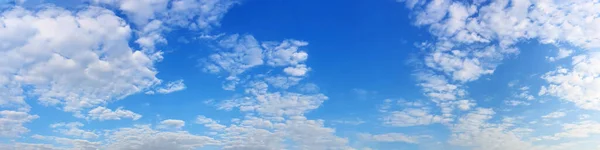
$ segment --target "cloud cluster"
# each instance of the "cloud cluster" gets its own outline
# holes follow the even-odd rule
[[[493,0],[463,1],[441,0],[400,0],[410,9],[416,26],[425,27],[433,37],[435,41],[418,44],[419,48],[424,49],[425,53],[416,74],[419,84],[426,95],[441,108],[442,116],[455,120],[447,124],[453,133],[449,140],[449,144],[480,149],[519,149],[566,148],[576,143],[565,143],[561,145],[547,146],[535,146],[531,143],[522,140],[520,132],[532,132],[528,129],[515,128],[509,123],[488,123],[495,113],[492,109],[478,108],[461,117],[454,112],[455,108],[460,108],[457,101],[462,101],[464,110],[470,110],[475,104],[467,98],[468,94],[464,89],[466,83],[477,80],[485,75],[493,74],[498,65],[509,56],[518,54],[520,50],[515,45],[522,42],[535,41],[544,44],[551,44],[559,47],[558,55],[546,58],[550,61],[554,61],[568,57],[578,49],[588,50],[600,48],[600,28],[594,24],[600,23],[600,3],[595,1],[576,0],[572,1],[530,0]],[[550,85],[542,87],[539,95],[551,95],[575,103],[575,105],[585,109],[598,110],[598,101],[595,83],[597,61],[596,54],[592,52],[573,57],[573,69],[561,68],[545,74],[542,78],[547,81]],[[528,101],[534,99],[527,87],[519,90],[512,99],[504,102],[510,105],[530,105]],[[398,113],[399,118],[415,118],[409,113]],[[564,116],[560,114],[550,114],[547,118]],[[561,47],[565,45],[578,48],[574,50]]]
[[[18,89],[25,89],[38,97],[40,103],[47,105],[59,105],[66,111],[75,112],[101,105],[113,100],[121,99],[129,95],[145,90],[159,82],[153,65],[158,59],[159,53],[147,53],[136,50],[128,44],[132,31],[128,25],[111,11],[97,7],[89,7],[79,11],[71,11],[53,7],[44,8],[38,11],[31,11],[18,7],[2,12],[0,23],[0,37],[2,53],[0,52],[2,69],[0,73],[1,85],[14,90],[2,91],[9,95],[20,94]]]
[[[281,42],[260,42],[251,35],[241,35],[235,34],[223,38],[217,43],[222,50],[214,54],[210,55],[206,62],[204,69],[207,72],[217,74],[222,72],[228,74],[227,81],[223,87],[225,89],[230,90],[234,90],[236,85],[240,83],[240,79],[238,76],[252,68],[264,65],[271,67],[286,67],[281,70],[286,74],[296,78],[289,78],[286,80],[292,80],[291,83],[303,76],[305,76],[310,69],[304,63],[308,57],[307,52],[298,49],[309,44],[306,42],[295,40],[285,40]],[[289,84],[278,84],[278,86],[287,88]],[[269,82],[274,82],[274,78]],[[286,79],[276,79],[280,81]]]
[[[572,64],[572,69],[562,68],[549,72],[541,77],[550,84],[542,87],[538,95],[548,95],[555,96],[567,101],[571,102],[584,109],[596,110],[600,110],[600,77],[597,75],[600,74],[600,53],[594,52],[588,54],[575,56],[573,58]]]

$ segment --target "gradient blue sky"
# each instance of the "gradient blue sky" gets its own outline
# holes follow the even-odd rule
[[[26,0],[0,0],[0,149],[124,149],[227,149],[238,150],[299,149],[315,150],[326,149],[388,150],[421,149],[527,150],[536,149],[600,149],[600,10],[600,0],[479,0],[472,1],[434,0],[328,0]]]

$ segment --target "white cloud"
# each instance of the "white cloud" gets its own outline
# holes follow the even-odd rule
[[[383,118],[384,124],[395,126],[403,127],[410,126],[427,125],[435,123],[439,123],[443,121],[443,117],[430,114],[429,110],[425,108],[418,109],[414,108],[409,108],[401,111],[395,111],[391,112],[388,114]]]
[[[600,79],[596,74],[600,74],[600,53],[594,52],[587,54],[573,57],[572,69],[560,68],[554,71],[549,72],[541,77],[550,84],[542,87],[538,95],[548,95],[555,96],[567,101],[572,102],[577,106],[585,109],[596,110],[600,110]]]
[[[571,55],[574,51],[575,50],[560,48],[556,56],[554,57],[547,57],[548,61],[552,61],[551,62],[565,58]]]
[[[204,71],[215,74],[223,72],[228,74],[227,80],[224,86],[225,89],[233,91],[240,80],[237,76],[252,68],[260,66],[266,63],[268,66],[284,67],[283,72],[291,76],[299,77],[304,76],[311,69],[302,63],[307,59],[308,55],[305,51],[298,51],[299,48],[308,44],[305,42],[294,40],[285,40],[281,42],[260,42],[250,35],[242,35],[244,36],[236,34],[222,38],[219,42],[219,47],[222,49],[216,53],[209,56],[204,65]]]
[[[158,126],[159,129],[174,129],[179,130],[183,127],[185,126],[185,122],[182,120],[169,119],[161,121],[159,125]]]
[[[475,149],[496,150],[513,149],[517,150],[522,149],[533,149],[532,144],[521,139],[523,134],[526,134],[533,131],[531,129],[523,128],[511,128],[515,125],[510,121],[499,124],[488,123],[487,121],[491,119],[495,112],[490,109],[478,108],[474,110],[458,119],[458,122],[450,127],[452,133],[448,142],[453,145],[468,147]]]
[[[95,0],[93,1],[103,3],[115,5],[120,9],[125,12],[130,19],[138,26],[142,26],[149,22],[152,19],[156,17],[157,13],[159,13],[167,10],[168,0],[112,0]]]
[[[311,68],[307,68],[306,65],[297,65],[293,67],[288,67],[284,68],[283,72],[284,71],[287,74],[293,76],[304,76],[310,69]]]
[[[149,91],[145,93],[147,94],[153,94],[156,92],[162,94],[166,94],[178,91],[184,90],[186,87],[182,80],[178,80],[170,82],[165,85],[161,87],[159,87],[153,91]]]
[[[426,135],[418,136],[412,136],[406,135],[402,133],[390,133],[371,135],[373,134],[361,133],[363,134],[359,134],[359,137],[364,140],[380,142],[402,142],[415,144],[419,143],[419,140],[420,138],[424,138],[431,137]]]
[[[521,106],[519,105],[527,106],[531,104],[531,103],[525,101],[515,100],[506,100],[505,103],[506,105],[515,106]]]
[[[306,112],[318,108],[328,97],[322,94],[304,94],[289,92],[268,92],[267,89],[268,85],[263,82],[252,82],[246,92],[251,95],[245,97],[228,100],[221,103],[219,107],[221,109],[229,110],[233,108],[239,108],[240,111],[247,112],[256,112],[262,115],[273,117],[294,116],[302,115]]]
[[[415,21],[417,25],[424,26],[429,26],[431,33],[441,39],[445,39],[456,42],[465,43],[490,43],[497,40],[503,48],[521,40],[538,38],[541,42],[555,44],[559,42],[568,42],[576,46],[588,48],[600,46],[598,43],[600,28],[592,24],[600,22],[600,17],[596,16],[600,11],[596,9],[600,3],[588,1],[549,1],[545,0],[535,1],[520,1],[516,2],[505,0],[495,0],[488,3],[481,3],[477,2],[467,3],[437,0],[430,2],[415,2],[412,8],[415,12],[416,16]],[[449,13],[449,17],[444,16]]]
[[[226,126],[222,125],[215,121],[211,119],[201,115],[197,116],[195,123],[196,122],[198,124],[202,124],[206,127],[212,130],[220,130],[226,128]]]
[[[547,136],[541,137],[544,139],[557,140],[565,138],[587,138],[594,134],[600,134],[600,123],[593,121],[586,120],[588,121],[583,121],[575,123],[571,123],[563,124],[563,131],[555,134],[551,136]]]
[[[496,52],[497,51],[495,47],[490,47],[485,49],[491,53],[491,56],[484,55],[480,56],[472,56],[470,59],[468,55],[477,55],[475,54],[469,54],[469,52],[463,51],[454,50],[450,52],[435,52],[425,58],[425,62],[427,66],[444,72],[452,76],[453,80],[462,81],[462,82],[471,81],[478,79],[481,75],[490,74],[494,73],[495,66],[490,64],[484,64],[488,62],[482,61],[484,60],[488,61],[489,59],[493,59]]]
[[[74,139],[59,137],[51,136],[47,136],[37,135],[38,134],[31,136],[32,138],[41,140],[52,141],[57,143],[61,145],[65,145],[69,147],[71,147],[71,149],[86,150],[95,150],[99,148],[101,144],[101,142],[93,142],[85,140],[78,139]],[[60,148],[63,149],[67,149],[65,148]]]
[[[26,112],[13,111],[7,110],[3,110],[1,111],[0,112],[0,137],[18,137],[22,134],[29,132],[29,128],[28,130],[24,125],[24,124],[32,121],[40,117],[36,115],[31,115]]]
[[[55,129],[54,132],[58,132],[64,135],[78,137],[89,139],[94,139],[100,137],[96,133],[80,129],[80,127],[82,127],[85,125],[79,122],[74,122],[66,123],[62,122],[60,123],[51,124],[50,127]]]
[[[338,137],[334,134],[335,130],[331,128],[324,127],[323,120],[308,120],[303,117],[296,117],[286,121],[285,126],[281,127],[280,131],[286,131],[286,135],[293,141],[295,142],[294,149],[329,149],[348,150],[353,148],[347,147],[348,139]]]
[[[266,82],[270,85],[277,88],[288,89],[289,87],[297,85],[302,79],[303,78],[295,77],[277,76],[273,77],[265,77],[265,82]]]
[[[50,7],[36,11],[29,11],[19,7],[16,7],[3,12],[0,18],[0,48],[4,50],[0,55],[0,67],[5,69],[0,70],[0,87],[12,89],[8,95],[19,95],[20,88],[39,98],[39,102],[46,105],[61,105],[65,111],[76,112],[114,101],[145,90],[159,82],[155,75],[154,63],[161,58],[161,53],[150,53],[134,50],[128,43],[131,36],[131,29],[122,19],[115,15],[112,11],[96,7],[90,7],[74,12],[55,7]],[[5,82],[1,80],[11,81],[13,82]]]
[[[136,120],[142,117],[142,115],[133,112],[122,108],[118,108],[114,111],[105,107],[99,106],[88,112],[86,119],[97,120],[103,121],[106,120],[120,120],[123,118],[129,118],[133,120]]]
[[[188,0],[111,0],[92,0],[98,4],[108,4],[116,7],[123,11],[132,21],[136,25],[142,27],[146,25],[153,20],[161,20],[170,26],[182,27],[194,30],[209,30],[220,25],[220,20],[231,7],[238,2],[234,0],[210,0],[206,1]]]
[[[542,116],[542,118],[547,119],[554,119],[561,118],[567,115],[566,114],[566,113],[562,111],[555,111],[557,112],[552,112],[546,115]]]
[[[205,70],[212,73],[217,73],[223,71],[228,72],[230,77],[234,77],[244,72],[248,69],[263,64],[263,58],[262,51],[263,51],[258,42],[253,36],[247,35],[241,36],[236,34],[227,37],[220,41],[219,44],[225,51],[221,51],[215,54],[209,55],[210,63],[206,66]]]
[[[174,0],[171,2],[172,6],[168,13],[168,17],[164,19],[171,25],[182,27],[186,27],[193,30],[197,29],[200,30],[209,30],[216,27],[220,26],[220,21],[229,9],[236,4],[239,3],[237,0],[204,0],[200,1],[196,0]]]
[[[301,64],[308,59],[308,54],[305,52],[298,49],[305,46],[309,44],[307,42],[295,40],[285,40],[280,43],[276,42],[264,42],[262,46],[266,48],[265,55],[267,60],[267,64],[271,66],[292,66]]]
[[[103,149],[135,150],[141,150],[139,149],[150,150],[165,150],[163,149],[180,150],[195,149],[203,147],[209,145],[218,145],[219,142],[209,137],[203,136],[194,135],[183,131],[173,132],[164,132],[151,129],[149,125],[137,125],[130,128],[118,128],[120,129],[109,131],[107,139],[108,140],[107,144]]]

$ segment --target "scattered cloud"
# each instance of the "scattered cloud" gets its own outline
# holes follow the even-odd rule
[[[24,124],[30,122],[40,117],[36,115],[31,115],[26,112],[13,111],[7,110],[3,110],[1,111],[0,112],[0,137],[17,137],[30,131],[30,130],[25,127]]]
[[[178,130],[183,129],[181,128],[185,126],[185,121],[181,120],[170,119],[166,119],[166,120],[161,121],[157,128],[162,129],[173,129]]]
[[[551,62],[559,60],[570,56],[574,51],[575,50],[560,48],[559,47],[557,55],[553,57],[547,57],[546,59]]]
[[[141,115],[128,110],[126,110],[122,108],[118,108],[114,111],[105,107],[99,106],[88,112],[86,119],[97,120],[103,121],[106,120],[120,120],[123,118],[128,118],[133,120],[137,120],[142,117]]]
[[[79,122],[73,122],[67,123],[61,122],[59,123],[51,124],[50,127],[55,129],[54,132],[57,132],[67,136],[71,136],[81,138],[90,139],[94,139],[99,137],[99,135],[91,131],[87,131],[82,129],[79,129],[85,125]]]
[[[555,111],[557,112],[552,112],[546,115],[542,116],[543,119],[555,119],[560,118],[566,116],[566,113],[562,111]]]
[[[543,86],[539,92],[539,95],[547,95],[554,96],[573,103],[580,108],[592,110],[600,110],[600,85],[600,78],[596,76],[600,73],[600,68],[596,67],[600,65],[600,53],[595,52],[591,52],[588,54],[573,56],[572,69],[562,68],[560,67],[556,70],[549,72],[542,76],[543,79],[547,81],[549,85]]]

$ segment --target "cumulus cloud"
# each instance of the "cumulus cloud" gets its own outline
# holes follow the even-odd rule
[[[542,87],[538,95],[546,95],[555,96],[567,101],[574,103],[575,105],[584,109],[596,110],[600,110],[600,78],[596,75],[600,74],[600,53],[594,52],[588,54],[575,56],[572,62],[572,69],[562,68],[549,72],[541,77],[550,84]]]
[[[60,137],[52,136],[45,136],[39,135],[35,134],[37,135],[30,136],[35,139],[48,141],[55,142],[61,145],[64,145],[73,149],[89,150],[93,150],[97,149],[101,146],[101,142],[92,142],[87,140],[77,139],[73,139]],[[60,147],[60,148],[52,146],[48,146],[48,148],[66,149],[66,147]],[[38,146],[42,146],[40,145],[36,145],[36,147]]]
[[[122,108],[118,108],[114,111],[108,108],[100,106],[98,106],[88,112],[86,119],[97,120],[103,121],[106,120],[120,120],[123,118],[128,118],[134,120],[136,120],[142,117],[142,115],[133,112]]]
[[[309,43],[296,40],[285,40],[281,42],[260,42],[250,35],[241,35],[235,34],[230,36],[224,37],[218,42],[221,50],[216,53],[211,55],[205,60],[204,71],[215,74],[223,72],[228,74],[227,80],[224,89],[231,90],[235,89],[235,85],[239,84],[240,79],[237,76],[252,68],[264,65],[275,67],[284,67],[283,72],[290,76],[302,77],[311,69],[304,64],[304,62],[308,56],[306,52],[298,50],[299,48],[307,45]],[[286,86],[281,84],[277,86],[285,87]]]
[[[0,137],[18,137],[22,134],[29,132],[29,128],[28,130],[24,125],[24,124],[32,121],[40,117],[36,115],[31,115],[26,112],[14,111],[7,110],[3,110],[1,111],[0,112]]]
[[[559,60],[570,56],[574,51],[575,50],[561,48],[559,49],[558,50],[558,54],[557,52],[556,56],[552,57],[547,57],[548,61],[552,61],[551,62]]]
[[[35,11],[31,11],[16,7],[3,12],[0,18],[0,48],[4,50],[0,55],[3,59],[0,62],[2,70],[0,74],[0,87],[10,88],[8,95],[14,96],[21,91],[26,90],[37,97],[42,104],[62,106],[63,110],[71,112],[76,112],[112,101],[121,99],[129,95],[140,92],[161,81],[155,77],[156,72],[153,66],[155,62],[159,60],[161,53],[149,53],[136,50],[128,44],[131,36],[131,29],[125,22],[111,11],[103,8],[93,7],[88,7],[79,11],[70,11],[55,7],[49,7]],[[10,100],[19,102],[18,98]],[[24,90],[23,86],[31,87]]]
[[[489,123],[488,122],[495,113],[492,109],[478,108],[459,118],[457,123],[451,126],[451,130],[453,133],[448,142],[453,145],[468,147],[475,149],[497,150],[510,149],[533,149],[532,144],[521,139],[521,134],[526,134],[533,131],[531,129],[523,128],[515,128],[513,122],[504,122],[499,124]]]
[[[206,127],[212,130],[218,130],[216,131],[223,129],[227,127],[218,123],[218,122],[204,116],[200,115],[198,116],[197,117],[195,123],[199,124],[203,124]]]
[[[297,116],[282,122],[263,119],[256,117],[249,117],[240,122],[240,124],[236,125],[235,124],[223,129],[223,133],[219,135],[224,139],[224,149],[284,149],[285,147],[289,147],[293,149],[352,149],[347,146],[348,140],[334,135],[335,129],[324,127],[324,121],[320,120],[308,120],[304,117]],[[285,142],[284,141],[289,140],[294,144]]]
[[[441,108],[442,116],[457,116],[452,114],[454,108],[457,108],[456,102],[465,98],[467,93],[463,89],[466,83],[477,80],[485,75],[493,74],[497,67],[506,57],[518,54],[520,50],[515,45],[522,42],[535,41],[545,44],[551,44],[560,48],[558,54],[547,59],[553,61],[569,57],[576,51],[560,47],[566,45],[586,50],[599,48],[600,27],[591,25],[600,21],[599,12],[600,2],[584,1],[557,1],[545,0],[523,1],[499,0],[458,1],[446,0],[400,0],[412,11],[413,21],[416,26],[425,27],[435,39],[432,43],[426,42],[417,46],[425,51],[422,63],[416,63],[418,68],[417,79],[425,94]],[[453,133],[449,140],[450,144],[468,147],[474,149],[558,149],[572,147],[578,143],[563,143],[552,146],[536,146],[522,139],[522,134],[532,130],[515,128],[511,123],[488,123],[495,112],[490,109],[478,108],[459,118],[456,123],[450,123],[449,126]],[[597,95],[594,91],[595,80],[594,63],[596,53],[573,57],[573,69],[560,68],[556,70],[545,74],[542,78],[548,81],[549,85],[543,87],[539,94],[555,96],[573,103],[581,108],[598,110]],[[529,92],[529,87],[521,89],[505,102],[510,105],[529,105],[529,101],[535,99]]]
[[[284,68],[283,72],[284,71],[287,74],[293,76],[304,76],[310,69],[311,68],[307,68],[306,65],[297,65],[293,67],[288,67]]]
[[[107,145],[103,147],[106,149],[133,150],[137,150],[141,149],[148,150],[158,150],[169,149],[178,150],[197,149],[209,145],[215,145],[219,144],[219,142],[210,137],[195,135],[189,133],[184,131],[172,132],[166,132],[158,131],[153,129],[148,125],[137,125],[130,128],[118,128],[120,129],[109,131],[107,139]]]
[[[274,87],[278,88],[287,89],[290,87],[297,85],[302,79],[303,78],[295,77],[278,76],[274,76],[272,77],[265,77],[265,82],[266,82]]]
[[[54,132],[56,132],[60,133],[64,135],[77,137],[80,138],[90,139],[94,139],[99,137],[99,135],[93,132],[84,130],[79,128],[84,126],[85,125],[79,122],[74,122],[66,123],[63,122],[59,123],[51,124],[50,127],[55,129]]]
[[[204,0],[200,1],[196,0],[93,0],[94,3],[99,4],[105,4],[116,7],[124,12],[132,21],[137,26],[143,27],[153,20],[161,20],[170,26],[187,28],[194,30],[209,30],[220,25],[220,20],[230,8],[239,2],[232,0],[210,0],[206,1]]]
[[[161,121],[159,125],[158,126],[159,129],[174,129],[179,130],[183,127],[185,126],[185,121],[182,120],[168,119],[166,120]]]
[[[551,136],[545,136],[541,137],[542,139],[559,140],[565,138],[576,138],[580,139],[583,138],[587,138],[595,134],[600,134],[600,123],[593,121],[587,120],[585,121],[581,121],[581,122],[562,124],[562,130],[564,131],[555,134]]]

